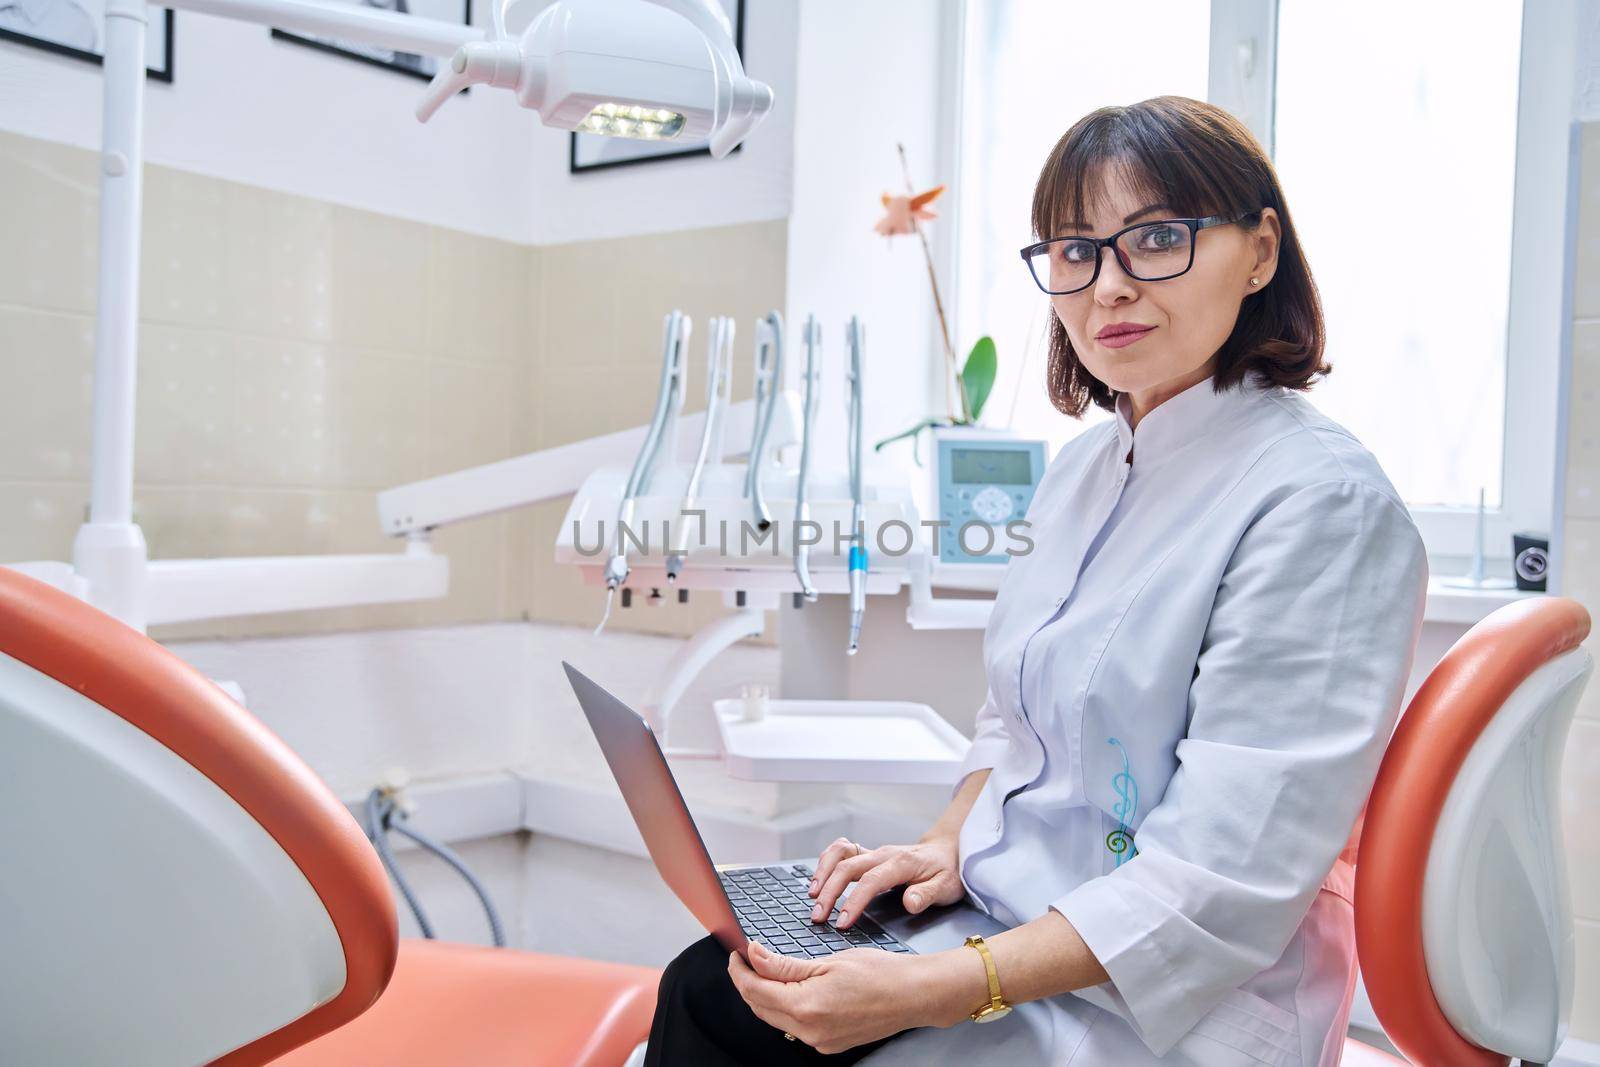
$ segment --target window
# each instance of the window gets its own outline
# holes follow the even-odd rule
[[[1436,32],[1439,11],[1422,6],[1351,0],[1336,7],[1298,2],[1280,4],[1273,157],[1323,300],[1332,373],[1309,394],[1317,405],[1371,448],[1405,500],[1414,505],[1476,506],[1480,486],[1490,507],[1501,506],[1505,384],[1521,5],[1494,3],[1452,22],[1449,35]],[[1361,54],[1360,77],[1350,77],[1350,55]]]
[[[996,337],[1002,368],[985,422],[1060,445],[1106,414],[1097,410],[1078,423],[1053,411],[1043,386],[1048,301],[1030,285],[1014,250],[1027,241],[1033,183],[1051,146],[1072,122],[1100,105],[1174,93],[1212,100],[1245,120],[1272,154],[1323,299],[1333,373],[1310,392],[1310,400],[1369,446],[1412,508],[1440,574],[1461,572],[1472,549],[1479,488],[1487,503],[1486,553],[1505,561],[1514,529],[1549,531],[1554,498],[1566,265],[1572,18],[1568,4],[1507,4],[1451,10],[1363,1],[1335,5],[1289,0],[1211,6],[1178,2],[1146,5],[1134,21],[1123,8],[967,0],[953,277],[958,348],[986,332]]]
[[[1067,440],[1109,415],[1095,407],[1080,421],[1065,418],[1051,406],[1043,382],[1049,302],[1030,280],[1016,250],[1030,242],[1030,210],[1035,181],[1049,151],[1074,120],[1108,102],[1130,102],[1168,93],[1204,99],[1207,90],[1209,3],[1186,0],[1161,0],[1139,6],[1137,41],[1130,40],[1130,13],[1121,6],[969,0],[965,33],[965,67],[956,213],[955,343],[962,354],[985,333],[996,340],[1000,368],[984,422],[1050,441],[1051,455]]]

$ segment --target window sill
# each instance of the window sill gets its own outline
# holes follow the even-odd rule
[[[1438,577],[1430,577],[1424,616],[1424,622],[1473,625],[1500,607],[1520,600],[1546,595],[1542,593],[1516,590],[1475,590],[1446,587]]]
[[[1470,590],[1445,586],[1439,577],[1430,577],[1424,615],[1424,622],[1471,626],[1501,607],[1520,600],[1545,594],[1515,590]],[[935,565],[930,581],[936,593],[959,590],[968,593],[976,591],[994,593],[1004,572],[1002,566],[962,568],[951,568]]]

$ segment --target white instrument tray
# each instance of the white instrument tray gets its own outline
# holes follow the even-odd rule
[[[912,702],[767,699],[764,719],[745,721],[743,698],[716,699],[713,706],[720,731],[729,775],[748,780],[952,785],[971,742],[927,705]]]

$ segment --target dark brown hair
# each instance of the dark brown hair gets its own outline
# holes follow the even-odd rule
[[[1032,226],[1038,241],[1061,235],[1063,220],[1088,219],[1107,191],[1088,185],[1096,175],[1119,173],[1133,191],[1170,206],[1177,216],[1192,217],[1253,212],[1238,224],[1251,231],[1260,225],[1262,207],[1274,207],[1280,221],[1281,239],[1276,271],[1265,289],[1245,295],[1234,329],[1217,353],[1214,388],[1218,393],[1239,383],[1253,370],[1261,382],[1305,391],[1332,368],[1323,360],[1324,326],[1318,293],[1296,234],[1273,165],[1245,124],[1218,106],[1184,97],[1161,96],[1128,106],[1103,107],[1083,117],[1061,137],[1042,168],[1033,197]],[[1090,373],[1078,356],[1056,314],[1050,314],[1047,378],[1052,405],[1069,416],[1080,417],[1089,402],[1113,411],[1116,393]]]

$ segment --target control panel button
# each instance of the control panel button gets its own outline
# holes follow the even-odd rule
[[[988,486],[977,493],[972,502],[972,510],[984,522],[995,525],[1005,522],[1014,513],[1015,505],[1011,498],[1003,491],[993,486]]]

